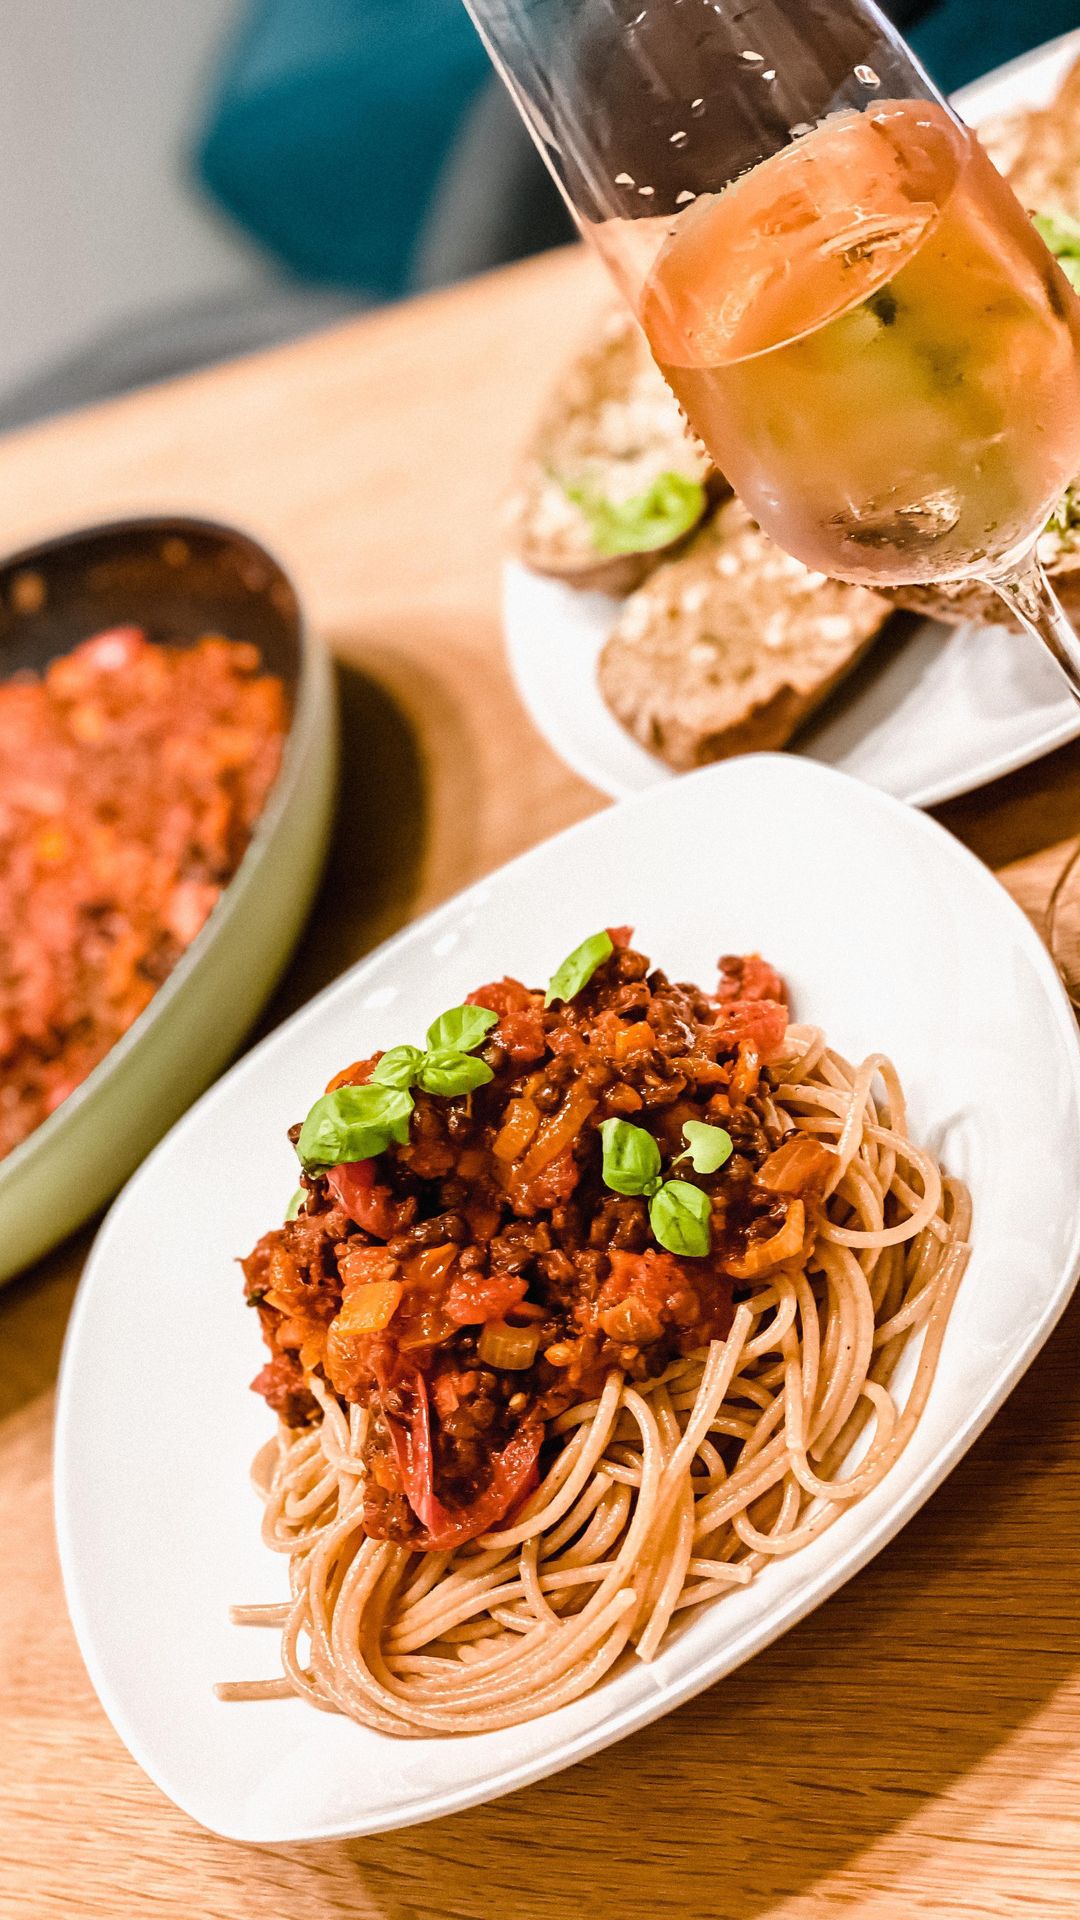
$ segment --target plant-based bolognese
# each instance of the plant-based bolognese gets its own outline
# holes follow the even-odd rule
[[[760,955],[724,957],[714,990],[668,980],[617,927],[590,937],[557,969],[546,994],[508,978],[483,986],[433,1024],[423,1046],[403,1043],[343,1070],[292,1134],[303,1172],[285,1223],[262,1237],[242,1268],[271,1356],[253,1384],[278,1415],[278,1431],[255,1461],[267,1543],[289,1556],[291,1601],[234,1609],[237,1621],[282,1628],[282,1679],[223,1684],[226,1699],[296,1694],[392,1734],[486,1731],[527,1719],[578,1698],[626,1652],[650,1660],[680,1614],[749,1582],[761,1567],[812,1539],[888,1470],[919,1420],[966,1255],[971,1206],[964,1188],[908,1137],[903,1093],[893,1066],[879,1054],[852,1066],[812,1027],[790,1023],[783,980]],[[893,1390],[898,1357],[917,1335],[922,1339],[905,1396]]]
[[[134,1022],[195,937],[238,866],[278,768],[289,717],[283,681],[264,671],[257,647],[208,633],[189,646],[158,644],[134,625],[102,631],[50,665],[43,676],[19,674],[0,687],[0,1155],[10,1151],[63,1102]]]

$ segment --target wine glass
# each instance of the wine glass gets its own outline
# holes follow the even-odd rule
[[[872,0],[465,0],[474,20],[585,237],[597,248],[643,327],[655,357],[697,435],[766,532],[809,567],[871,587],[979,581],[994,589],[1021,624],[1048,647],[1080,700],[1080,641],[1043,572],[1035,544],[1064,488],[1080,471],[1080,300],[1006,183]]]

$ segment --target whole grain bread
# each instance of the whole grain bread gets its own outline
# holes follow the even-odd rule
[[[1022,124],[1022,137],[1016,150],[1009,154],[1002,168],[1021,202],[1032,211],[1080,216],[1080,59],[1068,71],[1049,107],[1013,117],[1013,125]],[[1003,156],[991,146],[992,157],[1001,165]]]
[[[663,475],[673,472],[702,487],[702,513],[724,488],[703,449],[688,431],[678,405],[652,358],[643,334],[628,311],[611,312],[593,342],[568,366],[528,446],[505,512],[505,523],[513,549],[532,570],[562,578],[577,586],[627,593],[692,530],[682,528],[674,541],[614,555],[597,550],[595,522],[575,495],[594,493],[617,507],[642,496]]]
[[[680,771],[744,751],[783,747],[799,725],[850,670],[890,615],[890,606],[880,595],[812,573],[763,534],[741,503],[732,498],[698,531],[683,553],[668,562],[628,599],[605,645],[599,663],[599,685],[608,707],[641,744]]]
[[[1020,623],[991,588],[978,582],[906,587],[890,590],[887,598],[903,609],[952,624],[968,623],[1005,625],[1019,628]],[[1071,488],[1060,506],[1053,522],[1039,540],[1038,551],[1048,577],[1069,617],[1080,624],[1080,504]]]

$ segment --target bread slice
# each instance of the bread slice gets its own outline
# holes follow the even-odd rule
[[[1068,71],[1049,107],[1027,113],[1019,150],[1012,153],[1003,169],[1019,199],[1032,211],[1080,216],[1080,59]],[[1021,117],[1015,116],[1014,127]]]
[[[980,121],[976,129],[979,141],[1000,173],[1009,176],[1018,163],[1026,145],[1034,113],[1029,106]]]
[[[890,605],[876,593],[830,580],[785,554],[760,530],[740,502],[732,499],[698,532],[682,554],[668,561],[628,600],[605,645],[599,664],[599,685],[608,707],[641,744],[681,771],[744,751],[784,747],[798,726],[850,670],[890,615]]]
[[[722,487],[702,446],[690,435],[676,401],[650,355],[643,333],[628,311],[611,313],[590,346],[568,367],[528,447],[504,517],[510,540],[519,557],[533,570],[562,578],[577,586],[627,593],[675,546],[685,539]],[[675,475],[674,511],[639,529],[643,544],[625,545],[638,539],[634,510],[667,475]],[[623,510],[621,525],[611,523],[611,509]],[[665,538],[665,525],[675,526]]]
[[[977,582],[902,587],[889,591],[888,598],[898,607],[952,624],[968,623],[1006,625],[1018,628],[1020,623],[991,588]],[[1054,589],[1071,619],[1080,625],[1080,491],[1070,488],[1038,543],[1038,552]]]

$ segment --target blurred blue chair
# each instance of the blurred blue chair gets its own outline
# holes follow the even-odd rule
[[[222,67],[199,155],[201,177],[220,203],[296,275],[376,300],[455,279],[571,237],[570,223],[509,101],[496,82],[461,0],[254,0],[244,31]],[[947,90],[1080,22],[1078,0],[885,0],[886,10],[906,29],[934,77]]]
[[[257,0],[221,70],[198,157],[203,182],[234,217],[299,277],[383,298],[404,292],[420,227],[454,140],[490,79],[490,63],[460,0]]]

